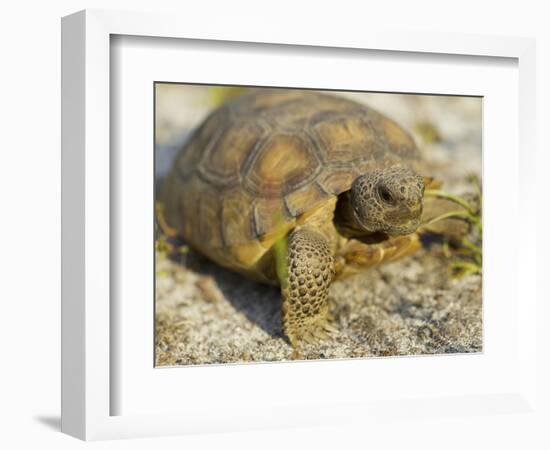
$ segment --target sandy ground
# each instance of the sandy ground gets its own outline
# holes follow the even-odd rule
[[[438,242],[433,242],[413,256],[333,284],[330,291],[331,308],[340,332],[334,340],[305,346],[298,351],[292,349],[281,331],[281,303],[279,291],[273,287],[258,284],[217,266],[191,250],[174,260],[163,253],[157,253],[156,274],[156,363],[161,366],[233,362],[259,361],[480,352],[482,348],[482,314],[481,275],[472,275],[456,280],[450,276],[449,261]],[[466,176],[471,173],[481,175],[481,100],[477,98],[383,94],[347,94],[384,112],[412,131],[426,157],[435,163],[434,175],[445,181],[445,190],[460,194],[472,192]],[[175,155],[193,127],[202,120],[213,106],[211,92],[202,87],[170,85],[160,87],[157,92],[156,173],[158,181],[167,172]]]

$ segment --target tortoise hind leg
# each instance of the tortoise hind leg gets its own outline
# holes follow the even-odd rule
[[[292,232],[288,238],[287,265],[279,275],[283,299],[283,330],[295,348],[301,341],[312,342],[316,340],[330,337],[330,333],[335,333],[336,329],[328,324],[328,290],[334,275],[334,261],[327,241],[324,236],[313,230],[305,228],[300,228]]]

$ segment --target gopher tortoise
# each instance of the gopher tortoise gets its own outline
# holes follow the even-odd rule
[[[235,98],[217,109],[198,127],[179,154],[160,191],[159,199],[163,207],[163,220],[167,227],[199,252],[220,265],[263,282],[281,285],[283,329],[292,345],[326,338],[337,331],[329,319],[328,290],[332,281],[360,272],[374,265],[410,254],[419,248],[419,227],[425,210],[424,191],[427,184],[435,182],[426,175],[426,166],[412,137],[392,120],[364,104],[329,94],[298,90],[254,90]]]

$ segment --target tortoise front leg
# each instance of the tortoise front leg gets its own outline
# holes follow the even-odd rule
[[[293,231],[288,238],[287,265],[279,275],[283,299],[283,329],[294,348],[302,341],[310,342],[329,337],[329,333],[334,333],[338,331],[328,323],[328,290],[334,275],[334,262],[326,237],[315,231],[304,227]]]

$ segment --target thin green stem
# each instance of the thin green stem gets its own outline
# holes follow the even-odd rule
[[[432,218],[421,224],[423,225],[427,225],[435,223],[439,221],[451,218],[456,218],[476,223],[475,222],[475,217],[468,213],[460,211],[452,211]]]
[[[462,240],[462,244],[473,252],[478,255],[482,255],[482,251],[480,247],[469,240],[465,238]]]
[[[463,207],[470,215],[475,216],[477,212],[472,208],[470,204],[462,198],[452,194],[447,193],[443,191],[433,189],[435,190],[426,190],[425,193],[426,196],[432,196],[449,200]]]
[[[474,274],[481,274],[482,270],[481,266],[477,264],[464,261],[459,261],[461,262],[456,262],[451,264],[451,268],[457,270],[459,270],[465,274],[469,273]]]

